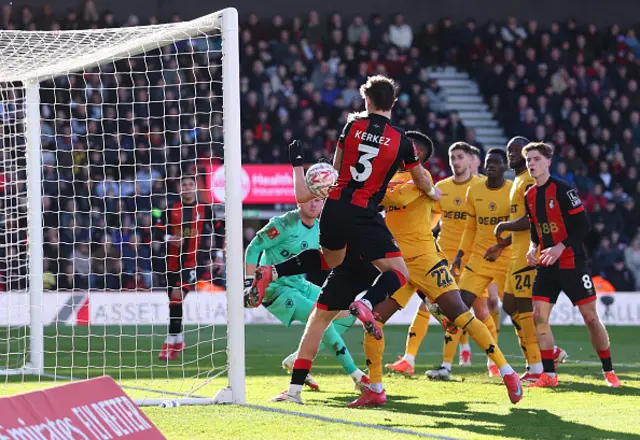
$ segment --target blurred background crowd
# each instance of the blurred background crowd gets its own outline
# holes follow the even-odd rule
[[[310,162],[330,157],[348,113],[363,109],[357,88],[370,74],[382,73],[395,78],[399,86],[399,100],[393,111],[394,124],[423,131],[433,138],[437,152],[427,165],[437,181],[450,175],[445,151],[452,142],[463,141],[484,148],[447,100],[446,91],[431,74],[452,66],[477,81],[486,104],[508,137],[518,135],[552,144],[556,151],[553,174],[577,186],[591,217],[593,229],[586,242],[595,275],[601,275],[619,291],[640,290],[640,89],[640,43],[633,29],[623,29],[614,24],[605,28],[570,20],[545,26],[507,16],[502,22],[477,23],[472,19],[457,23],[447,18],[412,28],[401,15],[343,16],[338,13],[322,17],[312,10],[305,16],[285,21],[281,16],[261,17],[251,14],[241,23],[240,40],[243,163],[248,164],[287,164],[286,146],[292,139],[301,139],[308,147]],[[45,269],[50,288],[148,288],[163,285],[163,245],[152,240],[151,227],[169,199],[177,194],[180,174],[201,174],[222,155],[221,103],[217,82],[209,88],[210,79],[220,78],[219,68],[201,69],[208,49],[220,50],[212,40],[186,56],[178,56],[173,47],[148,57],[101,68],[101,74],[69,75],[42,86],[43,198],[45,233]],[[5,4],[0,15],[1,29],[40,30],[63,30],[156,24],[156,17],[132,17],[120,24],[109,11],[101,11],[89,0],[80,8],[56,16],[50,7],[16,10]],[[21,249],[4,244],[3,290],[22,282],[23,264],[10,263]],[[199,279],[220,285],[219,272],[206,239],[201,250]],[[9,108],[1,108],[5,129]],[[254,229],[246,229],[245,241],[252,239]]]

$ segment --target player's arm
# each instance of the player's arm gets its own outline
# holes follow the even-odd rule
[[[394,206],[406,206],[420,197],[422,193],[418,188],[413,181],[409,181],[394,186],[393,188],[389,187],[386,192],[381,204],[385,207]]]
[[[503,222],[500,222],[496,227],[494,231],[495,237],[499,238],[503,232],[510,231],[515,232],[528,230],[530,227],[529,217],[527,215],[523,215],[523,216],[515,220]]]
[[[431,228],[432,229],[436,228],[442,216],[443,212],[442,206],[440,200],[436,200],[432,205]],[[440,189],[438,185],[439,184],[436,184],[436,188]]]
[[[529,221],[530,235],[530,244],[529,249],[526,256],[527,262],[530,266],[537,266],[537,257],[539,246],[539,237],[538,237],[533,218],[533,215],[529,209],[528,205],[525,200],[525,208],[527,213],[526,217],[527,217]]]
[[[258,231],[256,235],[252,240],[247,248],[245,256],[245,273],[247,277],[252,277],[258,264],[261,253],[266,250],[278,246],[288,237],[290,228],[284,228],[278,218],[273,218],[262,229]]]
[[[459,273],[462,259],[464,255],[471,252],[475,238],[477,230],[476,214],[471,187],[467,189],[466,197],[467,213],[464,232],[460,242],[458,251],[451,266],[451,270],[457,274]]]
[[[554,264],[561,255],[564,249],[581,245],[588,234],[590,227],[587,214],[576,189],[567,186],[558,191],[558,201],[560,209],[568,214],[568,219],[566,227],[567,233],[567,238],[548,249],[544,249],[541,253],[541,264],[548,265]]]
[[[181,246],[182,242],[182,237],[177,235],[173,235],[172,236],[168,219],[168,209],[161,212],[159,216],[157,216],[155,221],[152,227],[152,233],[154,241],[159,242],[165,242],[172,245],[177,246]]]
[[[297,203],[305,203],[315,198],[306,185],[304,169],[304,156],[302,143],[298,140],[294,140],[289,146],[289,154],[290,162],[293,168],[293,174],[294,192]]]
[[[433,200],[439,200],[441,196],[442,192],[434,186],[425,168],[421,166],[419,157],[415,146],[412,141],[402,135],[400,146],[400,154],[404,164],[404,168],[409,171],[417,187]]]

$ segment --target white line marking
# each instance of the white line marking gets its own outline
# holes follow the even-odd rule
[[[246,404],[242,406],[258,410],[300,417],[331,423],[341,424],[363,428],[367,428],[376,430],[408,435],[419,437],[446,440],[456,440],[455,438],[430,434],[422,432],[382,425],[365,423],[330,417],[276,408],[250,404]]]

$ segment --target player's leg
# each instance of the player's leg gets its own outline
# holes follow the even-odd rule
[[[490,284],[487,288],[488,295],[488,299],[487,304],[489,312],[494,322],[496,330],[496,341],[498,340],[500,328],[501,309],[500,306],[501,294],[503,291],[504,285],[500,286],[495,282]]]
[[[579,310],[582,315],[589,332],[592,345],[596,351],[601,361],[603,373],[608,386],[613,387],[617,387],[621,386],[620,382],[615,373],[613,368],[610,350],[610,343],[608,333],[598,314],[595,302],[591,301],[578,306]]]
[[[471,352],[468,335],[466,331],[462,331],[460,335],[459,342],[459,366],[465,367],[469,367],[472,365],[471,358],[472,355]]]
[[[501,315],[500,301],[504,299],[504,289],[507,277],[506,278],[507,272],[500,271],[495,274],[492,283],[487,287],[488,299],[488,309],[495,328],[495,332],[494,336],[497,342],[499,338]],[[487,360],[487,366],[489,377],[498,377],[499,373],[497,367],[489,357]]]
[[[526,362],[526,366],[528,367],[529,362],[527,353],[525,345],[524,336],[520,324],[519,311],[518,313],[517,302],[515,296],[506,289],[503,298],[502,308],[506,314],[510,316],[521,350]]]
[[[621,386],[620,382],[615,373],[613,368],[610,350],[610,342],[608,333],[598,314],[596,306],[596,296],[591,276],[587,267],[561,271],[567,274],[562,278],[565,280],[564,287],[565,294],[569,297],[574,305],[578,307],[589,333],[592,345],[601,361],[603,373],[608,386],[613,387],[617,387]]]
[[[417,289],[411,283],[407,283],[390,298],[385,301],[374,308],[374,312],[378,314],[381,322],[386,323],[391,316],[399,310],[406,307],[406,306]],[[396,362],[384,366],[391,372],[411,377],[415,372],[415,358],[419,346],[411,346],[413,340],[417,336],[410,333],[407,337],[407,348],[403,357],[399,357]],[[411,326],[419,333],[421,331],[415,328],[415,323],[425,302],[422,302],[414,318],[414,324]],[[414,272],[408,263],[410,274]],[[421,334],[422,339],[427,330],[425,329],[423,334]],[[409,350],[415,350],[412,355]],[[427,310],[427,316],[431,316]],[[383,364],[380,358],[380,366]]]
[[[383,383],[383,363],[382,363],[385,346],[385,339],[376,339],[369,333],[365,331],[364,338],[364,348],[366,363],[369,370],[370,388],[359,398],[350,403],[349,407],[378,406],[386,404],[387,399]],[[392,298],[388,298],[375,306],[373,310],[381,330],[390,317],[402,307]],[[402,295],[412,296],[414,288],[407,284],[398,291],[406,293]]]
[[[512,403],[516,403],[523,397],[519,377],[507,362],[498,345],[485,325],[473,316],[465,303],[457,286],[454,282],[445,286],[438,282],[433,286],[429,286],[429,277],[414,281],[422,291],[426,292],[431,301],[437,303],[442,311],[461,331],[466,331],[469,335],[499,367],[499,371],[508,390]],[[474,302],[471,298],[476,296],[466,290],[465,295],[469,303]],[[444,278],[449,272],[446,266],[442,274]],[[474,280],[478,285],[480,280]]]
[[[367,331],[375,338],[382,338],[382,332],[377,323],[372,311],[375,306],[389,297],[407,283],[409,276],[408,268],[394,239],[381,216],[377,215],[373,217],[360,219],[358,223],[358,232],[353,239],[354,245],[360,250],[363,261],[369,261],[381,272],[364,296],[349,307],[350,312],[363,323]]]
[[[352,318],[344,318],[339,320],[334,319],[329,325],[322,338],[321,342],[321,346],[327,349],[334,355],[346,374],[350,375],[356,384],[360,382],[364,375],[362,371],[358,369],[341,335],[347,328],[345,324],[348,322],[350,327],[355,320]],[[305,319],[300,322],[305,322],[316,304],[309,299],[302,297],[300,302],[297,306],[294,315],[294,319]],[[321,291],[320,287],[310,284],[306,287],[312,291],[308,296],[317,300]]]
[[[428,330],[429,322],[431,315],[427,308],[425,303],[421,302],[415,314],[408,332],[405,352],[403,359],[413,366],[418,352],[422,342],[426,336]]]
[[[462,332],[452,333],[446,330],[443,342],[443,359],[441,367],[426,371],[427,378],[438,380],[449,380],[451,377],[452,366],[455,355]],[[465,283],[469,289],[475,289],[480,287],[484,290],[491,279],[486,279],[465,268],[460,276],[460,281],[458,285]],[[467,292],[463,299],[467,307],[471,307],[474,302],[477,298],[473,293]]]
[[[561,281],[557,278],[561,276],[555,268],[546,268],[544,269],[539,269],[534,282],[532,295],[533,303],[533,318],[535,323],[536,337],[540,349],[543,367],[543,373],[537,381],[529,385],[529,387],[553,387],[558,385],[558,380],[555,367],[554,358],[554,338],[551,329],[549,320],[552,309],[556,302],[562,286]]]
[[[196,279],[195,269],[184,269],[179,272],[171,272],[167,274],[169,302],[169,317],[168,336],[159,355],[159,360],[173,360],[178,358],[186,346],[184,341],[183,328],[183,306],[184,300],[189,292],[193,290]]]
[[[289,328],[294,321],[306,323],[314,303],[301,294],[300,290],[288,285],[283,285],[276,282],[270,284],[269,288],[267,289],[265,299],[262,304],[268,311],[284,325]],[[297,357],[297,351],[284,358],[281,364],[283,368],[291,374],[295,360]],[[304,384],[313,390],[318,390],[319,386],[310,374],[306,376]],[[307,287],[301,283],[299,288],[303,289]]]
[[[543,371],[542,360],[540,350],[538,345],[533,316],[532,289],[535,276],[535,269],[527,266],[525,269],[517,270],[512,273],[507,281],[508,290],[514,294],[520,327],[519,335],[522,339],[521,343],[527,360],[527,370],[521,377],[522,381],[532,382],[538,380]]]

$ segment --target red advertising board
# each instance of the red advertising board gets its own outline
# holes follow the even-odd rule
[[[136,405],[112,379],[106,376],[94,379],[72,383],[44,390],[31,392],[15,396],[0,398],[0,439],[46,439],[75,440],[144,439],[153,440],[165,438]]]
[[[291,165],[244,165],[242,168],[241,180],[242,184],[243,203],[248,204],[273,204],[278,203],[291,204],[295,204],[295,198],[293,186],[293,175]],[[210,193],[213,201],[218,203],[224,202],[225,190],[225,178],[224,167],[220,166],[212,166],[207,174]]]

